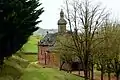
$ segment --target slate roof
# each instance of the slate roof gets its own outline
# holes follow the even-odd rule
[[[53,46],[55,44],[56,40],[56,33],[47,33],[43,39],[41,41],[40,39],[40,44],[38,45],[45,46]]]

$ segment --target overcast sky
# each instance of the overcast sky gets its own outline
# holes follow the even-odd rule
[[[42,6],[43,6],[45,11],[41,16],[40,18],[42,21],[38,26],[45,29],[57,29],[58,25],[57,27],[57,22],[59,18],[59,14],[61,9],[61,7],[64,3],[64,0],[39,0],[43,3]],[[116,17],[114,18],[119,18],[120,20],[120,0],[94,0],[95,2],[102,3],[102,6],[108,8],[106,9],[110,10],[111,13],[112,11],[112,16]]]

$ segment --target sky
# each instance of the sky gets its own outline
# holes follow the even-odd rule
[[[41,4],[42,2],[42,8],[43,6],[45,11],[40,17],[40,19],[43,21],[36,26],[38,26],[44,29],[57,29],[58,28],[57,23],[58,19],[59,21],[59,14],[62,7],[63,4],[64,6],[64,0],[40,0]],[[120,0],[94,0],[95,2],[100,3],[101,3],[103,7],[104,7],[111,12],[111,16],[115,18],[113,19],[120,19]]]

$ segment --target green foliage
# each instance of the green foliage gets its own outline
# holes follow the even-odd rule
[[[3,6],[1,7],[0,8],[1,12],[0,13],[0,26],[1,24],[0,29],[0,58],[1,62],[0,64],[2,64],[4,57],[8,57],[17,52],[23,45],[24,44],[26,43],[30,35],[32,35],[34,31],[35,31],[39,28],[34,25],[37,25],[42,20],[38,20],[39,16],[44,12],[43,8],[40,8],[41,4],[40,2],[39,4],[39,0],[0,0],[0,6]]]
[[[76,50],[71,37],[69,34],[66,34],[63,36],[64,35],[60,36],[62,35],[57,36],[57,40],[56,43],[55,48],[58,54],[59,53],[60,53],[60,57],[62,61],[68,61],[66,62],[72,61],[72,60],[76,54],[75,55],[76,51]]]
[[[99,70],[103,69],[104,73],[113,73],[113,72],[117,74],[118,74],[117,72],[119,71],[120,63],[119,64],[120,60],[119,56],[120,54],[120,35],[119,37],[120,33],[120,27],[119,29],[120,24],[119,26],[117,23],[112,24],[114,23],[110,24],[112,23],[106,23],[108,24],[104,26],[101,30],[98,35],[98,37],[99,37],[103,38],[101,40],[97,40],[96,42],[103,41],[98,44],[100,45],[97,45],[94,49],[95,56],[93,57],[96,59],[94,59],[96,63],[99,67],[98,66]]]

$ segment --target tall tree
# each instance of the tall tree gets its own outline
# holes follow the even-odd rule
[[[38,20],[39,16],[44,12],[43,7],[41,8],[38,7],[41,6],[41,2],[40,4],[39,0],[0,0],[0,64],[3,64],[3,61],[5,57],[8,57],[17,52],[23,45],[24,44],[25,44],[28,39],[28,38],[32,33],[38,29],[38,27],[34,26],[40,22],[41,22],[41,20]]]
[[[107,14],[105,13],[105,9],[101,9],[100,6],[101,5],[94,5],[89,2],[89,0],[84,0],[83,2],[78,0],[74,0],[72,3],[67,0],[66,1],[66,17],[69,23],[69,25],[71,32],[72,32],[72,28],[75,28],[76,35],[75,37],[73,33],[72,33],[72,37],[76,48],[80,59],[84,65],[84,70],[85,80],[87,80],[89,77],[88,73],[90,68],[89,67],[90,62],[92,65],[92,80],[93,80],[93,66],[92,45],[93,44],[95,40],[94,39],[95,34],[97,30],[103,23]]]

